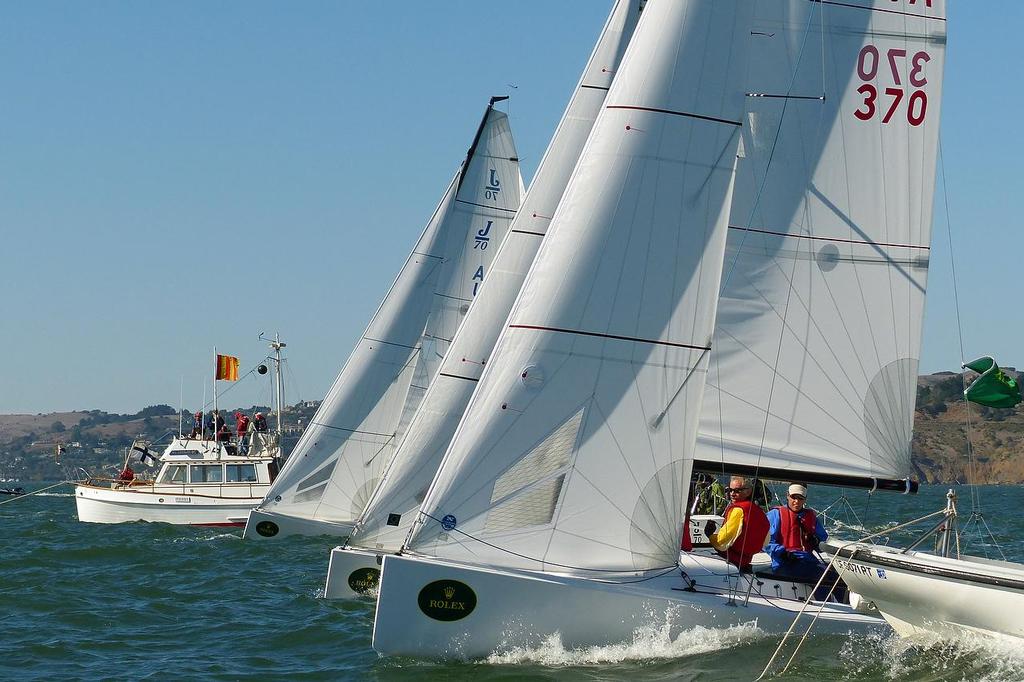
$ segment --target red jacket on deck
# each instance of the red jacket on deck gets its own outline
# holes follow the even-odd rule
[[[817,548],[817,544],[808,542],[808,538],[816,538],[816,514],[812,509],[806,508],[802,510],[799,516],[786,506],[779,506],[779,530],[780,542],[786,551],[802,551],[809,552]]]
[[[739,537],[726,551],[726,557],[729,562],[741,568],[745,568],[749,566],[754,555],[761,551],[764,546],[769,530],[769,523],[766,513],[750,499],[731,503],[723,513],[727,520],[732,508],[740,508],[743,512],[743,527]]]

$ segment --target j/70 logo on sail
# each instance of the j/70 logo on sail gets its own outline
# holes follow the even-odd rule
[[[438,580],[428,584],[421,589],[418,596],[418,605],[421,611],[430,618],[441,621],[453,621],[461,619],[467,616],[474,610],[477,603],[477,598],[473,590],[467,585],[461,582],[453,580]]]

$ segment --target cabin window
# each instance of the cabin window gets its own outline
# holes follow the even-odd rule
[[[191,467],[191,483],[219,483],[223,481],[222,466],[218,465],[195,465]]]
[[[183,465],[170,465],[165,470],[160,478],[160,483],[186,483],[187,466]]]
[[[202,459],[203,456],[201,452],[197,450],[174,450],[167,453],[167,457],[196,459]]]
[[[226,467],[226,482],[256,482],[257,478],[255,464],[228,464]]]

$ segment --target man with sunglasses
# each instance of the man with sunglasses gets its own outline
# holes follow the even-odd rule
[[[806,507],[807,487],[801,484],[791,484],[788,489],[786,506],[779,506],[771,510],[767,516],[770,528],[769,543],[765,551],[771,556],[773,572],[799,578],[816,580],[825,571],[825,565],[812,553],[817,550],[819,543],[826,540],[828,535],[813,509]]]
[[[725,520],[721,528],[709,537],[712,546],[731,563],[744,571],[749,571],[752,557],[763,549],[769,530],[769,524],[765,513],[752,499],[753,485],[746,478],[735,476],[730,479],[730,486],[726,491],[731,501],[723,513]]]

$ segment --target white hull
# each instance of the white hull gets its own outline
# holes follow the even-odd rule
[[[245,523],[243,538],[260,540],[277,539],[296,535],[309,536],[329,536],[347,539],[353,528],[355,523],[335,522],[327,522],[275,513],[253,508],[248,514],[248,519]]]
[[[659,576],[619,576],[616,584],[569,576],[473,566],[405,556],[385,555],[373,634],[373,647],[382,654],[438,658],[473,659],[514,648],[539,646],[548,636],[558,632],[566,649],[632,642],[637,629],[654,625],[669,628],[671,638],[696,626],[720,628],[751,623],[768,632],[785,632],[804,602],[794,599],[753,595],[746,600],[746,579],[731,578],[744,587],[731,604],[718,579],[730,580],[726,574],[698,576],[696,591],[686,591],[678,570]],[[833,604],[822,610],[814,632],[847,632],[886,627],[881,619],[853,611],[849,606]],[[806,623],[817,610],[816,604],[805,612]]]
[[[120,523],[137,521],[158,522],[183,525],[242,526],[250,510],[262,501],[262,496],[250,497],[219,497],[154,490],[116,489],[78,484],[75,489],[75,498],[79,521],[91,523]]]
[[[324,593],[324,599],[351,599],[361,597],[376,596],[383,557],[383,553],[365,549],[336,547],[331,551]]]
[[[850,588],[875,605],[885,618],[900,635],[912,637],[924,634],[956,637],[965,632],[1024,638],[1024,565],[969,557],[959,559],[947,558],[921,552],[903,552],[898,549],[873,545],[851,544],[840,549],[836,564]],[[840,546],[836,543],[828,545],[833,553]]]

